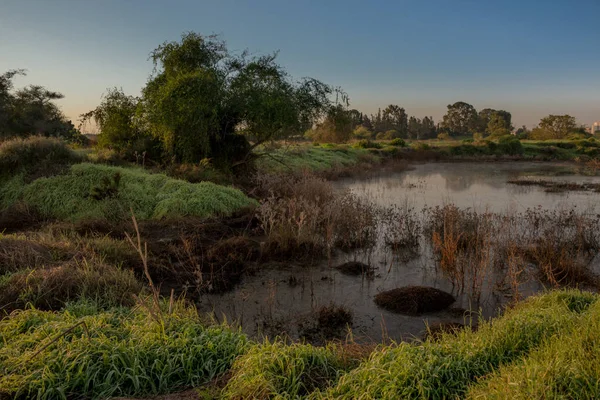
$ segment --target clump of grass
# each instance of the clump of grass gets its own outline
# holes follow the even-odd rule
[[[51,262],[53,258],[49,248],[41,244],[23,238],[4,235],[0,235],[0,275],[5,273],[14,272],[20,269],[29,268],[35,268]]]
[[[121,305],[130,306],[134,304],[134,296],[142,292],[143,286],[135,277],[132,271],[96,262],[91,259],[78,262],[71,262],[56,266],[45,268],[21,270],[4,276],[0,282],[0,310],[7,312],[17,309],[21,309],[29,305],[45,310],[59,310],[68,302],[83,298],[92,298],[104,307],[109,307]]]
[[[306,396],[316,389],[324,388],[334,383],[341,374],[356,366],[359,360],[355,358],[357,354],[345,353],[343,347],[331,344],[326,347],[316,347],[304,344],[294,344],[288,345],[281,342],[266,343],[252,347],[246,354],[235,361],[232,370],[232,376],[224,390],[223,397],[227,399],[270,398],[293,399]]]
[[[470,385],[503,366],[522,358],[558,333],[565,334],[573,330],[587,309],[596,299],[596,295],[575,291],[563,291],[530,298],[509,311],[501,318],[488,322],[482,322],[477,332],[463,330],[455,334],[444,334],[443,340],[429,341],[416,345],[405,343],[395,345],[373,352],[368,361],[341,377],[336,385],[327,390],[314,394],[311,398],[372,398],[433,399],[458,398],[465,395]]]
[[[590,399],[600,398],[600,303],[595,303],[579,324],[572,332],[560,333],[554,337],[545,345],[533,352],[526,358],[520,362],[504,366],[491,376],[472,387],[465,398],[472,399],[490,398],[501,399]]]
[[[246,337],[223,326],[205,326],[199,319],[195,310],[177,303],[172,313],[165,316],[167,323],[161,327],[144,310],[114,309],[104,312],[87,304],[78,303],[59,313],[45,312],[34,309],[19,312],[0,322],[0,393],[13,398],[34,398],[43,399],[66,398],[107,398],[115,396],[144,396],[171,392],[203,384],[228,370],[236,357],[245,351],[248,342]]]
[[[69,165],[80,162],[84,159],[71,149],[70,149],[66,143],[58,139],[38,136],[32,136],[24,139],[17,138],[0,143],[0,177],[5,174],[14,175],[20,173],[25,175],[28,181],[41,176],[48,176],[57,174],[65,170]]]
[[[131,207],[139,219],[145,219],[181,216],[195,216],[202,217],[230,215],[243,208],[255,206],[255,202],[236,189],[217,185],[209,182],[194,184],[170,178],[162,174],[150,174],[141,169],[114,167],[84,163],[73,165],[67,174],[48,178],[40,178],[22,188],[19,198],[26,204],[34,207],[45,216],[71,221],[87,219],[104,219],[114,221],[127,219]],[[117,173],[120,177],[118,187],[108,196],[94,196],[97,187],[105,180],[112,180]],[[3,196],[11,195],[3,192]]]
[[[374,246],[377,232],[377,210],[373,205],[348,192],[336,192],[331,183],[310,174],[304,174],[298,177],[289,177],[285,184],[262,183],[268,190],[262,189],[268,194],[258,209],[257,215],[263,230],[267,236],[267,245],[283,254],[303,252],[305,255],[329,253],[336,247],[347,249],[364,248]],[[274,182],[280,182],[276,177]]]

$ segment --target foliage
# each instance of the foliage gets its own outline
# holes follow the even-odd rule
[[[236,189],[205,182],[194,184],[170,178],[163,174],[151,174],[141,169],[104,166],[84,163],[72,166],[68,174],[47,178],[40,178],[21,188],[20,199],[27,205],[36,207],[43,215],[64,220],[74,221],[90,218],[108,219],[112,221],[130,218],[130,208],[139,219],[145,219],[187,215],[203,217],[222,215],[230,215],[241,208],[254,206],[255,202]],[[94,199],[94,188],[106,180],[113,181],[116,173],[120,175],[118,189],[110,196],[102,196],[100,200]],[[2,193],[2,197],[11,196],[11,193]]]
[[[521,143],[515,136],[511,135],[506,135],[498,138],[498,146],[497,148],[502,154],[517,155],[521,154],[525,151]]]
[[[529,135],[531,139],[539,140],[560,139],[565,138],[570,133],[571,133],[577,129],[576,121],[575,118],[569,115],[549,115],[549,116],[542,118],[538,127],[533,129]]]
[[[352,122],[350,113],[345,108],[343,105],[337,105],[329,110],[324,121],[318,124],[314,139],[324,142],[343,143],[348,141],[352,133]]]
[[[399,138],[395,138],[397,139],[393,139],[389,144],[389,145],[399,147],[405,147],[407,146],[406,142],[403,139]]]
[[[371,139],[373,136],[373,132],[369,131],[366,127],[362,126],[358,126],[358,127],[354,129],[353,134],[354,137],[360,139]]]
[[[447,106],[448,110],[442,121],[441,125],[443,129],[453,136],[471,134],[477,129],[478,119],[478,114],[473,106],[464,102],[458,102]]]
[[[45,312],[33,309],[22,311],[0,322],[0,392],[12,398],[32,398],[45,399],[83,397],[98,399],[116,396],[143,396],[170,392],[182,388],[204,384],[228,369],[236,357],[245,350],[247,343],[245,336],[220,326],[206,327],[200,323],[195,309],[177,304],[173,314],[166,314],[163,326],[156,323],[143,308],[131,309],[115,309],[102,313],[92,304],[79,302],[58,313]]]
[[[215,36],[204,36],[191,32],[182,35],[181,42],[165,42],[150,54],[156,69],[143,91],[140,116],[152,134],[160,139],[167,154],[182,162],[196,162],[204,158],[212,158],[216,164],[230,165],[236,162],[246,162],[252,148],[247,144],[249,139],[255,147],[266,142],[302,133],[329,111],[331,104],[329,97],[334,89],[316,80],[307,78],[298,82],[292,80],[281,66],[276,63],[276,54],[254,57],[245,52],[238,56],[231,53],[224,42]]]
[[[378,149],[382,147],[379,143],[371,141],[367,139],[363,139],[355,143],[354,147],[364,149]]]
[[[141,152],[146,151],[152,154],[153,157],[159,157],[160,153],[157,148],[157,143],[153,143],[152,139],[144,129],[143,124],[138,117],[139,99],[125,94],[121,89],[114,88],[108,90],[103,96],[101,104],[94,109],[80,116],[82,125],[85,125],[88,121],[92,120],[96,123],[100,130],[98,145],[101,147],[114,149],[119,152],[128,151],[130,152],[137,151]]]
[[[67,120],[54,101],[63,98],[62,94],[51,91],[39,85],[32,85],[14,91],[13,79],[19,75],[25,75],[25,70],[10,70],[0,76],[0,139],[38,135],[53,137],[58,137],[75,142],[83,142],[83,138],[70,121]]]

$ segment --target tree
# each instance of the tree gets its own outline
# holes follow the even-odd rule
[[[442,121],[442,128],[453,136],[473,134],[477,128],[478,120],[478,114],[473,106],[464,102],[458,102],[447,106],[448,110]]]
[[[323,142],[342,143],[348,141],[353,133],[352,124],[352,119],[350,114],[343,105],[339,104],[330,109],[324,121],[317,126],[316,138]]]
[[[491,114],[487,126],[486,133],[491,136],[498,137],[510,134],[513,128],[511,121],[512,117],[510,113],[506,111],[502,110],[494,110]]]
[[[549,115],[549,116],[542,118],[538,127],[533,129],[530,135],[532,139],[540,140],[557,139],[561,139],[566,137],[570,133],[577,130],[576,119],[569,115]]]
[[[94,109],[80,116],[81,125],[83,125],[92,119],[98,125],[100,132],[98,144],[102,147],[110,147],[120,151],[133,150],[139,142],[149,138],[149,134],[143,130],[141,121],[137,118],[139,99],[135,97],[126,95],[121,89],[114,88],[108,90],[103,97],[100,105]],[[142,147],[138,150],[149,150]]]
[[[230,54],[224,41],[215,36],[204,36],[192,32],[183,34],[180,42],[166,42],[155,49],[151,54],[155,69],[142,93],[140,114],[151,134],[160,139],[168,156],[184,162],[196,162],[203,158],[210,158],[224,166],[246,161],[254,148],[265,142],[301,134],[326,115],[332,108],[330,97],[334,92],[341,93],[315,79],[307,78],[298,82],[291,79],[282,67],[276,63],[276,53],[264,56],[250,56],[247,50],[238,56]]]
[[[382,119],[383,125],[381,128],[385,131],[396,130],[398,137],[407,137],[408,131],[408,117],[406,113],[404,108],[402,108],[397,105],[389,104],[383,111]]]

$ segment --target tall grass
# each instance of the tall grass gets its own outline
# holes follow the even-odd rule
[[[77,303],[61,313],[45,312],[33,309],[22,311],[0,321],[0,386],[0,393],[12,398],[43,399],[89,398],[100,399],[116,396],[142,396],[172,392],[182,388],[199,386],[228,370],[236,357],[246,350],[247,338],[222,326],[204,326],[199,320],[195,310],[178,304],[174,312],[169,315],[165,330],[154,323],[148,314],[140,310],[118,309],[102,312],[85,304]]]
[[[196,216],[203,217],[229,215],[245,207],[251,207],[256,203],[237,189],[217,185],[209,182],[194,184],[170,178],[162,174],[150,174],[141,169],[114,167],[84,163],[73,165],[67,174],[48,178],[40,178],[22,188],[20,195],[14,196],[11,192],[19,188],[14,188],[8,193],[1,193],[3,198],[18,198],[26,204],[35,207],[45,216],[71,221],[86,219],[105,219],[113,221],[128,218],[130,207],[140,219],[162,218],[172,216]]]
[[[25,173],[29,176],[48,176],[59,172],[69,165],[75,163],[80,162],[84,159],[66,145],[68,144],[58,139],[35,136],[22,139],[19,138],[5,141],[0,144],[0,178],[4,175],[14,175],[18,173]]]
[[[428,341],[419,345],[404,343],[375,351],[366,362],[340,378],[338,384],[327,390],[313,394],[312,398],[346,399],[361,398],[443,399],[463,397],[473,383],[493,372],[501,366],[517,361],[557,334],[567,334],[574,329],[591,303],[597,298],[592,294],[569,290],[531,298],[506,313],[503,317],[490,322],[483,322],[476,333],[464,329],[456,336],[447,333],[441,341]]]

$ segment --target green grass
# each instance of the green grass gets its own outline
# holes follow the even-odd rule
[[[472,388],[469,392],[467,398],[472,399],[594,399],[600,398],[600,303],[596,303],[591,308],[589,312],[584,315],[579,324],[572,332],[561,332],[522,361],[501,368],[493,375]]]
[[[19,200],[29,206],[34,207],[45,216],[62,220],[73,221],[85,219],[106,219],[112,221],[130,217],[130,207],[139,219],[156,219],[173,216],[193,216],[204,217],[229,215],[245,207],[255,206],[256,202],[248,198],[239,190],[214,184],[209,182],[191,183],[170,178],[163,174],[151,174],[141,169],[116,167],[84,163],[73,165],[66,174],[47,178],[40,178],[29,184],[20,185],[12,180],[8,189],[3,189],[0,193],[0,201],[5,207],[12,201]],[[117,173],[120,177],[118,184],[114,183]]]
[[[343,356],[343,349],[339,346],[316,347],[306,344],[294,344],[288,345],[281,342],[267,343],[253,346],[246,354],[237,359],[232,368],[232,377],[225,388],[223,397],[227,399],[272,398],[282,398],[291,399],[303,397],[319,388],[323,388],[335,382],[341,374],[355,366],[356,361]]]
[[[228,370],[236,357],[247,348],[246,336],[221,326],[206,327],[200,322],[194,309],[178,305],[174,314],[166,318],[164,328],[149,318],[144,310],[116,309],[106,312],[99,311],[94,305],[79,302],[59,313],[45,312],[33,309],[26,310],[0,321],[0,393],[11,398],[44,399],[88,398],[99,399],[114,396],[142,396],[176,391],[181,388],[199,386]]]
[[[568,292],[556,292],[548,295],[531,298],[508,312],[504,316],[489,323],[483,323],[476,333],[464,330],[456,337],[447,334],[441,341],[429,341],[417,346],[404,343],[374,352],[368,361],[342,377],[337,385],[325,391],[313,394],[313,398],[339,398],[434,399],[457,398],[465,395],[471,385],[500,367],[519,360],[557,334],[567,335],[574,330],[588,306],[596,299],[595,295],[572,291]]]
[[[298,172],[304,170],[308,170],[314,172],[321,172],[336,168],[353,166],[363,161],[372,162],[378,162],[378,157],[365,149],[352,147],[347,145],[340,145],[324,144],[319,146],[296,146],[290,149],[273,151],[269,156],[263,156],[257,160],[257,166],[260,171],[267,172]]]

